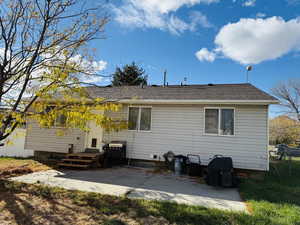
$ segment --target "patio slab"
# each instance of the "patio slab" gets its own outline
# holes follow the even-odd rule
[[[241,199],[237,189],[230,188],[230,189],[217,188],[198,183],[196,180],[186,176],[176,176],[173,174],[157,174],[153,173],[149,170],[123,167],[121,168],[114,168],[102,170],[86,170],[82,171],[72,170],[65,170],[61,171],[53,170],[43,171],[12,178],[12,180],[28,183],[34,183],[39,182],[46,185],[60,187],[71,190],[78,190],[118,196],[126,196],[130,198],[139,198],[151,200],[161,200],[172,201],[184,204],[201,206],[220,209],[246,212],[246,205]]]

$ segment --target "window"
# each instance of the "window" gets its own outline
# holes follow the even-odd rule
[[[234,135],[234,110],[232,109],[221,109],[221,116],[220,133],[222,135]]]
[[[67,118],[66,115],[62,114],[59,114],[52,123],[51,125],[54,127],[64,127],[66,126],[66,122]],[[47,112],[45,113],[49,113],[56,108],[54,107],[56,106],[47,106],[45,111]]]
[[[129,107],[128,126],[128,130],[151,131],[151,113],[152,109],[149,107]]]
[[[151,129],[151,108],[141,108],[140,111],[141,111],[140,116],[140,130],[150,131],[149,130]]]
[[[129,109],[129,113],[128,128],[130,130],[137,130],[138,125],[139,109],[139,108],[134,107],[130,107]]]
[[[218,134],[219,115],[219,110],[217,109],[206,109],[205,112],[205,133],[210,134]]]
[[[62,114],[61,114],[59,115],[58,115],[55,121],[55,126],[58,127],[65,127],[66,125],[66,116]]]
[[[205,111],[205,134],[225,135],[226,136],[234,135],[234,109],[226,108],[206,108]]]

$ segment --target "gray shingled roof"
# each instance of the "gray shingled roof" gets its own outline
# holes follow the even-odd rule
[[[241,100],[241,101],[245,100],[270,101],[276,101],[277,99],[263,91],[250,84],[246,83],[240,84],[224,84],[202,85],[188,85],[184,86],[176,85],[170,85],[165,87],[161,86],[132,86],[110,87],[88,87],[89,93],[94,97],[100,97],[108,99],[115,99],[124,100],[129,99],[150,100]]]

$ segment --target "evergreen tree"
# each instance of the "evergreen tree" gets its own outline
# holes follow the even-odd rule
[[[123,68],[117,67],[115,72],[111,75],[113,75],[112,85],[115,86],[123,86],[127,85],[132,86],[143,84],[143,85],[147,85],[147,75],[145,75],[145,70],[142,68],[136,65],[134,61],[132,64],[126,64]]]

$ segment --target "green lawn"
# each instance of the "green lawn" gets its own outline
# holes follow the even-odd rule
[[[166,202],[139,200],[134,200],[103,195],[76,191],[69,191],[57,188],[53,188],[37,185],[30,185],[8,182],[3,180],[0,183],[0,225],[2,220],[13,222],[11,224],[27,224],[65,224],[62,222],[77,224],[95,224],[118,225],[127,224],[131,225],[140,224],[157,224],[161,225],[168,224],[226,225],[300,225],[300,161],[293,161],[292,175],[288,176],[288,167],[287,162],[272,164],[270,172],[264,175],[252,176],[253,178],[245,179],[240,186],[240,191],[243,198],[247,203],[251,212],[250,214],[229,212],[201,207],[195,207]]]
[[[292,163],[291,176],[289,173],[289,161],[284,161],[276,163],[271,163],[270,167],[270,172],[265,175],[262,180],[258,179],[248,179],[241,184],[240,191],[243,197],[251,207],[253,211],[253,217],[270,220],[270,224],[300,224],[300,161],[295,159]],[[260,224],[269,224],[263,222]]]

